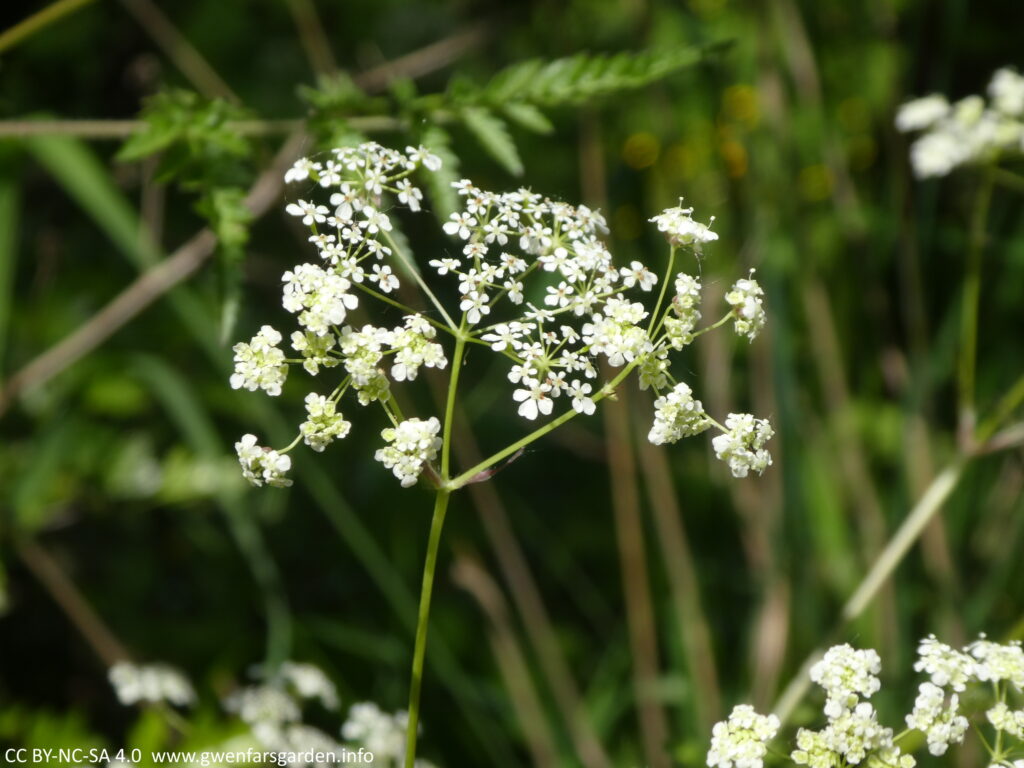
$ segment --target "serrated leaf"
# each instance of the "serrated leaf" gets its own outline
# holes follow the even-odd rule
[[[476,107],[468,107],[462,111],[461,116],[464,124],[488,153],[511,174],[517,176],[522,175],[524,168],[514,142],[508,131],[506,123],[487,109]]]
[[[488,106],[494,109],[504,109],[508,103],[547,106],[581,103],[625,90],[640,88],[699,62],[722,45],[602,55],[581,54],[551,61],[532,60],[515,64],[496,74],[485,86],[474,93],[462,89],[458,92],[448,92],[451,99],[458,104]]]
[[[459,179],[459,160],[451,148],[451,138],[447,131],[436,125],[430,125],[420,134],[420,143],[441,159],[442,165],[440,169],[434,172],[424,174],[424,184],[432,202],[435,214],[440,221],[445,221],[461,207],[457,195],[452,184]]]
[[[504,106],[502,111],[509,119],[525,129],[541,134],[549,134],[554,130],[554,126],[547,117],[536,106],[526,103],[509,103]]]

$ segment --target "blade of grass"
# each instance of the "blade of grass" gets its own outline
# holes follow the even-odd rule
[[[3,363],[7,344],[8,330],[12,308],[14,274],[17,262],[18,225],[21,207],[20,188],[16,181],[9,176],[2,176],[0,180],[0,379],[2,379]]]

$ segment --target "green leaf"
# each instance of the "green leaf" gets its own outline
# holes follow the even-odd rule
[[[486,151],[513,176],[520,176],[523,172],[524,168],[515,145],[508,131],[506,123],[487,109],[476,107],[467,107],[461,111],[462,121]]]
[[[447,131],[436,125],[430,125],[420,135],[420,142],[442,160],[442,166],[438,171],[424,174],[424,183],[433,204],[435,214],[440,221],[447,221],[451,214],[460,209],[460,203],[452,184],[459,179],[459,160],[451,148],[451,138]]]
[[[245,205],[246,191],[236,187],[223,187],[212,190],[202,198],[197,205],[198,210],[209,222],[218,239],[220,247],[235,254],[247,245],[252,217],[252,211]]]
[[[668,50],[653,50],[636,53],[622,53],[612,56],[581,53],[571,57],[551,61],[531,60],[515,64],[499,72],[481,89],[474,92],[463,85],[448,94],[456,103],[485,105],[504,109],[509,103],[548,106],[578,104],[622,91],[640,88],[702,61],[711,53],[721,49],[722,44],[702,47],[687,47]]]
[[[550,121],[536,106],[526,103],[509,103],[504,106],[502,111],[508,118],[523,128],[541,134],[550,134],[555,128]]]

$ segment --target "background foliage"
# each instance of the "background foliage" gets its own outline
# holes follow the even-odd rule
[[[147,2],[94,2],[0,53],[0,114],[6,119],[144,119],[126,142],[54,134],[0,138],[0,373],[9,388],[24,365],[86,323],[125,287],[208,224],[219,237],[214,259],[45,384],[22,387],[0,416],[0,623],[0,742],[120,745],[144,715],[118,706],[106,681],[103,653],[169,661],[187,671],[205,697],[194,719],[217,733],[216,701],[261,660],[304,659],[328,669],[347,702],[371,699],[392,710],[404,706],[417,582],[428,523],[426,495],[400,489],[356,438],[303,460],[291,492],[250,492],[239,478],[230,445],[245,430],[281,436],[303,408],[287,391],[278,404],[227,387],[231,339],[247,337],[278,303],[279,276],[307,247],[275,194],[266,216],[252,215],[243,201],[297,119],[305,121],[307,152],[360,137],[430,144],[453,171],[492,189],[517,185],[602,207],[612,224],[613,253],[657,265],[664,248],[646,218],[683,197],[723,235],[700,266],[713,293],[752,266],[766,289],[771,331],[748,350],[717,334],[700,340],[692,361],[693,380],[710,410],[772,414],[776,465],[760,480],[731,482],[697,439],[658,453],[643,444],[648,407],[634,391],[606,419],[576,420],[454,507],[434,606],[422,752],[443,765],[602,764],[583,748],[589,728],[615,766],[650,762],[643,743],[662,717],[673,759],[699,764],[710,724],[735,700],[769,708],[809,652],[833,635],[842,606],[909,509],[956,450],[953,373],[972,174],[914,184],[903,139],[891,128],[895,107],[910,95],[979,93],[996,67],[1021,61],[1019,4],[877,0],[868,3],[716,0],[485,3],[288,1],[164,3],[163,12],[201,57],[162,37]],[[945,508],[867,612],[834,635],[880,650],[893,684],[905,678],[917,638],[932,631],[955,643],[983,630],[999,638],[1024,637],[1022,457],[1019,449],[972,462]],[[982,299],[977,400],[984,415],[1020,373],[1024,234],[1019,197],[999,191],[993,203]],[[485,450],[522,431],[513,408],[488,387],[471,387],[467,408]],[[427,65],[381,70],[382,64],[455,35],[453,49],[428,48]],[[422,258],[446,246],[431,231],[406,231]],[[82,611],[94,611],[112,635],[82,636]],[[8,4],[0,14],[5,29],[33,9]],[[483,380],[485,360],[469,356],[466,375]],[[441,188],[430,203],[442,215],[453,201]],[[377,425],[356,415],[353,434],[371,434]],[[570,714],[577,689],[583,714]]]

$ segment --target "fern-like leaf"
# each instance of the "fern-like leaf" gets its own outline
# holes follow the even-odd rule
[[[522,175],[524,168],[515,144],[508,131],[507,124],[490,110],[480,107],[467,107],[461,111],[462,121],[484,149],[511,174],[517,176]]]

